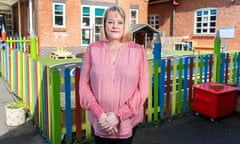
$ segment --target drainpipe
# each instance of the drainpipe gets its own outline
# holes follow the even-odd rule
[[[38,16],[37,14],[38,12],[37,8],[38,4],[37,5],[38,1],[36,0],[34,0],[34,10],[33,8],[34,14],[34,23],[33,21],[34,25],[34,29],[35,27],[34,31],[35,35],[38,35],[38,18],[37,20]]]
[[[171,31],[171,36],[174,36],[174,31],[175,31],[174,27],[175,23],[175,18],[176,6],[173,6],[173,13],[172,18]]]
[[[19,36],[20,38],[22,34],[21,27],[21,11],[20,0],[18,0],[18,19],[19,25],[18,23],[19,27]]]
[[[30,37],[34,37],[33,27],[32,20],[32,0],[29,0],[29,21],[30,25],[29,23],[30,28],[29,26],[30,30]]]
[[[171,32],[172,36],[175,36],[175,28],[174,30],[175,26],[175,19],[176,7],[180,5],[181,3],[182,2],[177,2],[177,0],[173,0],[172,4],[173,6],[173,10],[172,23],[171,30],[172,28],[172,34]]]

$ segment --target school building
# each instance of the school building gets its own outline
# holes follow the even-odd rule
[[[78,53],[90,43],[101,39],[101,35],[103,23],[103,15],[105,10],[109,7],[115,5],[121,6],[126,12],[131,24],[147,24],[148,6],[148,0],[0,0],[0,12],[2,20],[0,19],[1,23],[1,27],[3,23],[8,37],[9,36],[23,36],[27,37],[34,36],[38,37],[40,51],[39,55],[48,55],[59,47],[62,47],[74,53]],[[149,26],[151,32],[154,31],[149,25],[141,26],[143,25],[138,25],[139,28],[149,32]]]
[[[222,50],[240,50],[240,0],[150,0],[149,4],[148,23],[160,31],[162,35],[162,41],[163,49],[180,49],[184,50],[184,45],[191,44],[193,50],[212,51],[214,44],[214,40],[218,31],[220,35]]]

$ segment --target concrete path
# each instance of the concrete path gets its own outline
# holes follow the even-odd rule
[[[10,102],[15,101],[15,99],[13,95],[9,90],[2,78],[1,76],[0,78],[0,114],[1,112],[0,121],[0,144],[45,144],[45,142],[41,136],[40,133],[34,125],[32,120],[28,119],[24,125],[16,127],[10,127],[6,125],[6,121],[5,106],[6,105]]]

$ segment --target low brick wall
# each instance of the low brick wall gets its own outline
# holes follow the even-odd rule
[[[50,56],[51,54],[51,52],[56,51],[57,51],[57,47],[41,47],[40,50],[39,56]],[[72,54],[77,55],[78,55],[83,52],[86,48],[87,47],[78,46],[80,47],[65,47],[63,48],[70,52],[72,52]]]

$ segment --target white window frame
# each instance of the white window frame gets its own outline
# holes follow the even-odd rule
[[[80,39],[82,47],[83,46],[87,46],[90,44],[86,44],[82,43],[83,41],[82,36],[82,32],[85,28],[85,30],[90,30],[90,43],[94,42],[95,40],[96,32],[95,34],[95,26],[99,26],[100,25],[96,25],[95,22],[95,17],[96,19],[95,13],[95,9],[103,9],[105,10],[109,7],[100,6],[84,5],[82,5],[81,8],[81,18],[80,16],[81,22],[81,34]],[[90,8],[90,14],[89,19],[90,17],[89,26],[84,26],[83,23],[83,15],[82,10],[83,12],[83,7],[87,7]],[[96,33],[98,34],[99,34],[101,33]],[[97,17],[99,17],[98,15]],[[103,24],[102,25],[103,27]]]
[[[130,9],[130,23],[133,24],[138,24],[138,9]],[[133,18],[132,16],[132,12],[136,12],[136,17]],[[132,23],[132,21],[135,21],[135,23]]]
[[[160,16],[157,14],[151,14],[153,15],[149,15],[148,18],[148,24],[152,26],[153,28],[158,29],[159,29],[160,20]],[[158,20],[158,25],[157,23]]]
[[[194,24],[194,34],[202,35],[211,34],[216,34],[217,30],[216,26],[217,24],[217,9],[215,8],[205,8],[203,9],[199,9],[195,11]],[[211,14],[212,9],[214,12],[215,10],[215,14]],[[200,15],[198,15],[198,11],[199,12],[203,13]]]
[[[53,27],[56,28],[66,28],[66,11],[65,4],[63,3],[55,3],[54,1],[53,5],[52,9],[53,7]],[[61,25],[56,25],[55,22],[55,15],[56,17],[57,15],[56,16],[55,13],[55,5],[61,5],[63,8],[63,14],[62,15],[58,15],[59,16],[62,16],[63,18],[63,24]]]

